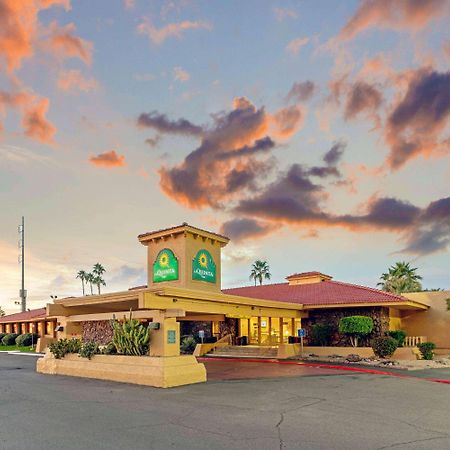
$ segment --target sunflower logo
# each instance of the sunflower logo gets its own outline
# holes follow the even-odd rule
[[[208,262],[207,257],[205,253],[202,253],[199,257],[199,263],[202,267],[207,268],[208,266]]]
[[[162,267],[168,267],[169,265],[169,257],[167,253],[162,253],[159,259],[159,265]]]

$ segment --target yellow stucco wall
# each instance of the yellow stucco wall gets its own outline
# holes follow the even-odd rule
[[[429,305],[429,309],[424,311],[404,312],[402,319],[402,328],[406,331],[409,336],[426,336],[428,341],[435,343],[438,348],[450,348],[450,311],[447,310],[447,304],[445,299],[450,298],[450,291],[439,291],[435,292],[429,292],[407,293],[403,294],[406,298]]]

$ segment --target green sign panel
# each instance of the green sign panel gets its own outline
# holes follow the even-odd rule
[[[206,250],[202,248],[196,255],[193,261],[192,274],[192,279],[195,280],[204,281],[212,283],[216,283],[216,266],[212,257],[210,253]]]
[[[178,279],[178,261],[174,254],[172,250],[166,248],[160,251],[153,265],[153,282],[157,283],[158,282],[176,280]]]
[[[175,344],[176,342],[176,331],[174,330],[168,330],[167,333],[167,343],[170,344]]]

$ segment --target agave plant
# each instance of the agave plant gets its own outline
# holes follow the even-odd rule
[[[112,341],[116,348],[118,353],[124,355],[140,356],[148,353],[150,340],[150,332],[149,328],[144,326],[137,320],[132,318],[132,313],[130,309],[130,317],[120,322],[114,319],[111,322],[113,330],[113,336]]]

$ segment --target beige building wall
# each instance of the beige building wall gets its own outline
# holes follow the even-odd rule
[[[438,291],[436,292],[427,292],[409,293],[401,294],[409,299],[423,303],[430,306],[429,310],[419,311],[412,311],[410,312],[404,311],[402,319],[402,328],[406,331],[409,336],[426,336],[428,341],[435,343],[438,348],[450,348],[450,312],[447,308],[447,304],[446,299],[450,298],[450,291]]]

